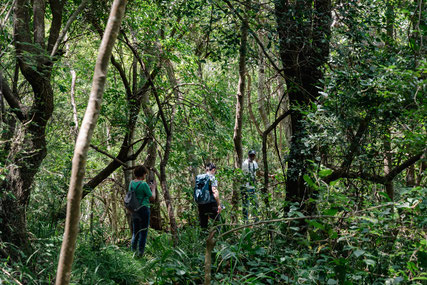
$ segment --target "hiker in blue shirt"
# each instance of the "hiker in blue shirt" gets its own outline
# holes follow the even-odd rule
[[[154,203],[155,197],[153,195],[149,186],[145,181],[146,176],[148,172],[147,168],[143,166],[137,166],[134,171],[135,179],[130,182],[129,186],[129,190],[133,189],[140,205],[138,209],[132,212],[132,234],[131,247],[133,251],[137,251],[137,256],[142,256],[144,252],[147,238],[149,224],[150,218],[150,201]]]
[[[206,166],[206,173],[209,177],[208,183],[210,183],[209,188],[210,198],[208,202],[203,204],[198,204],[199,217],[200,223],[201,228],[208,228],[208,219],[210,218],[216,221],[220,220],[220,213],[222,209],[219,196],[218,187],[218,182],[215,177],[216,170],[216,166],[212,163],[208,163]]]

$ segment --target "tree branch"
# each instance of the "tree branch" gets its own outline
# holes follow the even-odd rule
[[[122,162],[121,160],[116,157],[115,157],[100,149],[94,145],[92,144],[90,144],[90,147],[98,152],[103,154],[119,163],[120,164],[125,167],[127,167],[126,163]]]
[[[411,157],[404,162],[398,166],[392,169],[389,174],[385,176],[386,181],[391,181],[400,173],[407,168],[415,163],[422,158],[423,154],[424,154],[425,150]]]
[[[390,182],[400,173],[407,168],[415,163],[422,158],[424,151],[411,157],[401,164],[392,169],[386,176],[382,176],[368,173],[364,172],[354,172],[346,171],[341,168],[335,171],[331,174],[323,178],[322,180],[327,183],[336,180],[340,178],[357,179],[361,179],[369,181],[376,183],[383,184],[383,185]]]
[[[360,145],[362,137],[367,129],[368,126],[371,119],[371,115],[367,115],[361,122],[356,133],[356,134],[353,139],[348,152],[341,166],[341,168],[345,171],[349,169],[356,153],[356,151]]]
[[[132,93],[129,82],[127,78],[126,74],[121,65],[115,60],[114,56],[111,56],[111,62],[113,65],[117,70],[118,71],[124,85],[128,99],[132,97]]]
[[[276,128],[279,123],[289,115],[293,114],[293,110],[288,110],[277,118],[263,133],[262,136],[262,149],[264,168],[264,192],[266,193],[268,189],[268,181],[269,175],[268,171],[267,150],[267,137],[270,132],[275,128]],[[267,201],[268,197],[266,197],[266,203]]]
[[[144,140],[142,144],[136,152],[133,152],[135,153],[131,155],[126,158],[126,161],[131,161],[136,159],[143,150],[148,143],[148,142],[152,140],[149,138],[144,138]]]
[[[2,70],[0,70],[0,92],[4,97],[8,103],[11,108],[12,112],[14,112],[18,118],[21,122],[25,121],[27,119],[26,116],[23,111],[21,105],[19,101],[14,95],[8,84],[4,78],[3,75]]]
[[[340,168],[336,170],[332,173],[324,178],[322,179],[328,183],[335,180],[339,178],[355,178],[352,173],[349,172],[349,169],[354,159],[357,150],[360,145],[363,136],[368,126],[371,119],[371,115],[367,115],[361,122],[355,135],[352,141],[349,149]],[[374,181],[382,181],[382,179],[378,177],[373,177],[369,174],[365,174],[365,177],[372,177],[366,180]],[[376,182],[381,183],[383,182]]]
[[[69,29],[71,25],[80,13],[82,12],[89,0],[83,0],[76,10],[74,12],[67,21],[66,25],[57,37],[56,37],[51,28],[51,33],[49,39],[48,50],[52,49],[50,55],[51,57],[55,56],[59,46],[64,38]],[[58,2],[56,1],[50,1],[52,8],[52,2]]]

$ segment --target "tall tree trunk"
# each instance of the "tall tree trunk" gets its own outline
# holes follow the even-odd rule
[[[243,125],[243,117],[244,103],[246,68],[247,45],[248,29],[248,15],[246,14],[241,24],[241,28],[239,56],[239,78],[237,92],[236,97],[235,120],[234,132],[233,137],[235,152],[235,157],[234,168],[238,169],[242,167],[243,159],[242,133]],[[232,203],[233,211],[237,212],[238,201],[239,193],[238,193],[240,185],[239,181],[234,181],[232,197]]]
[[[288,0],[275,0],[275,10],[279,40],[279,51],[283,66],[283,74],[286,79],[290,108],[303,107],[308,107],[317,95],[317,87],[322,77],[321,67],[327,60],[329,53],[329,46],[331,15],[331,0],[303,0],[292,2]],[[296,111],[291,115],[292,138],[290,144],[290,152],[288,158],[288,165],[286,187],[288,201],[301,202],[311,195],[312,189],[305,185],[303,177],[308,171],[308,160],[312,159],[313,153],[312,148],[304,146],[304,140],[308,134],[304,122],[304,116],[302,112]]]
[[[100,112],[102,97],[106,81],[108,65],[112,52],[113,47],[119,32],[125,9],[127,0],[114,0],[106,28],[100,47],[95,67],[91,92],[88,105],[76,143],[73,160],[72,171],[68,196],[67,216],[66,220],[64,236],[58,266],[56,278],[56,284],[59,285],[69,284],[71,275],[71,269],[73,261],[78,230],[80,211],[80,203],[82,195],[83,178],[84,178],[87,153],[92,135]]]

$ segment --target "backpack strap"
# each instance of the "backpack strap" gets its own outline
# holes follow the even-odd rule
[[[140,182],[138,182],[138,184],[135,189],[133,186],[134,184],[131,185],[131,191],[137,192],[136,191],[139,187],[140,186],[143,184]],[[131,181],[131,183],[134,183],[134,181]]]
[[[131,191],[134,191],[136,196],[136,191],[141,185],[142,187],[142,182],[138,182],[138,184],[134,190],[132,186],[131,189]],[[142,199],[140,202],[138,199],[137,199],[140,205],[143,206],[141,205],[142,203]],[[132,179],[131,183],[135,182],[133,180]],[[142,194],[144,194],[143,197],[145,194],[145,193]],[[145,197],[141,198],[143,199]]]

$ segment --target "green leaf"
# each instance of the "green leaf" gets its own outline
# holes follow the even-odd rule
[[[365,251],[360,249],[357,250],[352,253],[357,257],[361,257],[360,256],[364,255]]]
[[[325,177],[331,174],[332,174],[333,171],[330,169],[323,169],[319,171],[319,176],[321,177]]]
[[[339,183],[341,181],[339,180],[343,180],[340,178],[339,179],[332,181],[329,183],[331,187],[332,187]]]
[[[316,221],[312,220],[308,222],[310,223],[309,224],[316,228],[324,230],[325,229],[324,225],[323,225]]]
[[[186,271],[182,270],[177,270],[176,273],[181,276],[186,274]]]
[[[365,259],[364,262],[368,265],[370,265],[375,266],[376,262],[374,260],[370,259]]]
[[[384,192],[380,192],[379,194],[384,197],[385,197],[388,202],[391,202],[392,201],[388,194]]]
[[[303,177],[303,178],[307,184],[311,187],[315,189],[317,189],[317,187],[313,180],[306,174]]]
[[[324,215],[335,216],[338,211],[339,210],[335,208],[331,208],[329,209],[324,211]]]

